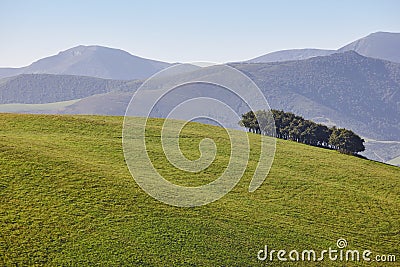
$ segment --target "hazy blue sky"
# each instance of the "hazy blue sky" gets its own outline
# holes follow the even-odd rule
[[[0,67],[17,67],[27,65],[38,59],[80,44],[95,44],[122,49],[139,56],[171,62],[181,62],[200,61],[223,62],[249,59],[273,51],[292,48],[318,48],[335,49],[356,39],[376,31],[385,31],[400,32],[400,0],[390,0],[372,1],[368,0],[302,1],[237,1],[209,0],[195,1],[153,0],[131,1],[106,1],[92,0],[80,1],[0,0]]]

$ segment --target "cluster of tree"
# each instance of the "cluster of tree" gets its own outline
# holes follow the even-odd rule
[[[365,150],[364,144],[364,140],[352,131],[342,128],[338,128],[334,127],[330,128],[324,125],[308,120],[289,112],[285,112],[281,110],[271,110],[271,112],[267,112],[264,110],[260,110],[255,112],[250,111],[242,115],[242,119],[238,124],[244,127],[250,132],[271,136],[287,140],[291,140],[310,145],[323,147],[337,150],[343,153],[350,154],[357,154],[357,153]]]

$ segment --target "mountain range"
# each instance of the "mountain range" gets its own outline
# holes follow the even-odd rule
[[[318,56],[326,56],[334,53],[350,51],[354,51],[363,56],[386,60],[400,63],[400,55],[399,51],[400,43],[400,33],[380,32],[376,32],[355,41],[336,50],[312,49],[294,49],[278,51],[266,54],[246,61],[248,63],[263,63],[284,61],[299,60],[306,59]]]
[[[99,46],[85,46],[81,45],[61,52],[56,55],[44,58],[37,61],[28,66],[20,68],[0,68],[0,78],[18,75],[19,74],[58,74],[69,75],[88,76],[107,79],[127,80],[138,79],[143,79],[148,77],[171,65],[171,64],[164,62],[147,59],[132,55],[127,52],[122,50]]]
[[[248,61],[228,64],[251,78],[260,88],[268,100],[272,108],[294,112],[314,121],[348,128],[368,139],[365,155],[369,158],[398,165],[400,153],[400,74],[399,54],[393,47],[400,47],[400,34],[378,32],[367,36],[336,50],[303,49],[279,51]],[[147,77],[173,64],[139,58],[121,50],[94,46],[80,46],[59,53],[58,55],[40,60],[27,67],[16,69],[0,69],[0,75],[10,75],[13,71],[19,75],[0,79],[0,112],[16,112],[117,115],[123,115],[132,95]],[[180,91],[178,97],[170,98],[169,107],[181,99],[188,99],[191,95],[206,96],[210,94],[224,101],[232,101],[224,95],[205,87],[199,86]],[[194,69],[189,73],[176,73],[174,78],[179,79],[203,70]],[[159,117],[164,117],[168,106],[160,106],[159,112],[152,115]],[[136,66],[126,69],[120,66]]]
[[[0,68],[0,78],[15,76],[21,74],[56,74],[86,76],[108,79],[122,80],[145,79],[165,68],[174,64],[139,57],[122,50],[94,45],[92,46],[85,46],[81,45],[61,52],[55,55],[41,59],[28,66],[20,68]],[[245,61],[248,63],[264,63],[307,59],[318,56],[325,56],[339,52],[354,51],[364,56],[400,63],[400,53],[397,51],[400,46],[400,33],[376,32],[342,47],[337,50],[309,49],[299,49],[285,50],[274,52]]]
[[[277,62],[297,60],[302,60],[318,56],[326,56],[332,54],[336,52],[336,50],[312,49],[314,48],[306,48],[304,49],[294,49],[284,50],[273,52],[245,61],[247,63],[262,63]]]

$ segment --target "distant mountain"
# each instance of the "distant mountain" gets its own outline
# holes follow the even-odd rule
[[[147,78],[163,69],[173,65],[169,63],[147,59],[132,55],[126,51],[100,46],[85,46],[81,45],[61,52],[56,55],[44,58],[37,61],[28,66],[20,68],[0,68],[0,78],[15,76],[21,74],[56,74],[69,75],[88,76],[107,79],[126,80],[143,79]],[[309,49],[295,49],[278,51],[269,53],[244,62],[249,63],[263,63],[302,60],[320,56],[326,56],[338,52],[344,52],[352,50],[362,55],[369,57],[387,60],[394,62],[400,63],[400,33],[380,32],[376,32],[353,42],[337,50]]]
[[[77,102],[70,105],[64,108],[56,113],[69,114],[93,114],[110,115],[121,116],[125,115],[126,109],[133,95],[133,92],[112,91],[108,93],[93,95],[82,99]]]
[[[355,41],[339,49],[338,52],[341,52],[353,50],[362,55],[369,57],[387,60],[395,62],[400,63],[400,33],[381,32],[377,32],[369,35],[365,37]]]
[[[324,56],[329,55],[335,52],[335,50],[310,49],[292,49],[290,50],[283,50],[274,52],[246,61],[248,63],[261,63],[276,62],[296,60],[302,60],[318,56]]]
[[[103,79],[83,76],[43,74],[22,74],[17,76],[0,79],[0,104],[22,103],[27,104],[38,104],[64,101],[83,98],[94,95],[115,91],[132,91],[139,87],[136,81],[127,81]]]
[[[325,56],[339,52],[354,51],[363,56],[386,60],[394,62],[400,63],[400,33],[380,32],[376,32],[355,41],[337,50],[307,49],[299,49],[283,50],[274,52],[245,61],[247,63],[263,63],[287,61],[307,59],[318,56]]]
[[[44,58],[37,61],[26,67],[20,68],[0,68],[0,78],[14,76],[20,74],[58,74],[69,75],[88,76],[107,79],[128,80],[147,78],[172,64],[143,58],[132,55],[125,51],[118,49],[109,48],[100,46],[78,46],[61,52],[56,55]]]

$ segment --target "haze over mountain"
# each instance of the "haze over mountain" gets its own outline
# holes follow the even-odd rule
[[[99,46],[85,46],[81,45],[61,52],[56,55],[44,58],[37,61],[28,66],[20,68],[0,68],[0,78],[15,76],[21,74],[57,74],[87,76],[108,79],[126,80],[141,79],[147,78],[161,70],[172,65],[172,64],[164,62],[142,58],[131,54],[123,50]],[[387,60],[395,62],[400,62],[400,53],[398,53],[398,47],[400,47],[400,33],[377,32],[355,41],[337,50],[309,49],[295,49],[278,51],[274,52],[248,60],[247,63],[264,63],[306,59],[318,56],[325,56],[337,52],[342,52],[353,50],[364,56]]]
[[[329,55],[335,52],[335,50],[312,49],[292,49],[288,50],[283,50],[269,53],[265,55],[260,56],[250,60],[246,61],[248,63],[258,63],[277,62],[293,60],[300,60],[307,59],[312,57]]]
[[[382,59],[395,62],[400,63],[400,33],[381,32],[377,32],[369,35],[365,37],[355,41],[339,49],[338,52],[350,51],[351,50],[355,51],[361,55],[374,58]]]
[[[355,41],[336,50],[310,49],[297,49],[283,50],[270,53],[251,59],[244,62],[251,63],[262,63],[286,61],[307,59],[318,56],[326,56],[338,52],[355,51],[361,55],[374,58],[382,59],[394,62],[400,63],[400,55],[399,51],[400,45],[400,33],[380,32],[376,32]]]
[[[20,103],[27,104],[39,104],[64,101],[83,98],[94,95],[115,91],[132,91],[138,87],[137,81],[128,81],[104,79],[84,76],[45,74],[23,74],[12,77],[4,78],[0,80],[0,104]]]
[[[26,67],[18,68],[0,68],[0,78],[14,76],[20,74],[57,74],[87,76],[108,79],[126,80],[141,79],[147,78],[165,68],[170,66],[171,64],[164,62],[147,59],[132,55],[127,52],[122,50],[99,46],[85,46],[81,45],[61,52],[56,55],[44,58],[37,61]]]

